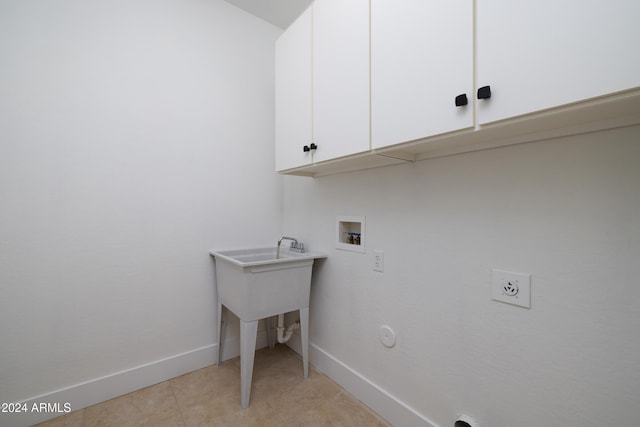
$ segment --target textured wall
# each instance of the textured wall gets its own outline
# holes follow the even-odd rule
[[[208,250],[275,243],[281,228],[281,178],[274,173],[273,126],[273,42],[281,31],[220,0],[200,1],[94,1],[67,0],[61,1],[0,1],[0,326],[0,402],[14,402],[216,343],[213,265]]]
[[[640,325],[638,263],[640,259],[640,128],[636,127],[427,160],[415,163],[313,179],[290,177],[285,178],[285,230],[304,239],[311,249],[329,251],[328,260],[316,271],[311,304],[311,342],[438,425],[451,426],[458,412],[474,416],[481,426],[506,427],[637,425],[640,384]],[[492,267],[532,274],[531,310],[491,301],[490,274]],[[336,215],[366,215],[367,254],[334,250]],[[388,350],[378,341],[378,327],[388,323],[397,333],[397,346]],[[385,273],[373,272],[373,249],[385,251]]]

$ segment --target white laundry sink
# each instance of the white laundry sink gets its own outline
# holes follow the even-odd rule
[[[237,250],[213,251],[211,253],[214,257],[223,259],[236,265],[243,267],[247,267],[259,265],[287,263],[296,260],[306,260],[320,258],[326,258],[326,255],[317,253],[307,252],[300,253],[282,249],[279,254],[279,258],[277,258],[278,251],[276,247],[268,248],[246,249]]]
[[[299,253],[281,250],[280,257],[276,258],[277,248],[261,248],[257,249],[218,251],[211,251],[216,261],[217,300],[244,321],[257,320],[306,307],[309,305],[309,300],[312,266],[315,259],[327,257],[326,255],[315,253]]]
[[[308,374],[308,331],[309,303],[312,268],[315,259],[326,258],[326,255],[318,253],[299,253],[281,249],[279,255],[276,247],[239,250],[210,251],[215,260],[218,309],[218,365],[221,361],[223,336],[222,329],[222,305],[240,318],[241,346],[241,407],[246,408],[249,404],[252,372],[257,332],[258,320],[297,310],[300,310],[300,328],[302,341],[303,363],[303,373],[306,378]]]

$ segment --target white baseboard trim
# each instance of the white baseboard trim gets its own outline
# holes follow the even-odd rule
[[[23,401],[29,410],[25,413],[2,414],[2,425],[9,427],[24,427],[66,414],[63,412],[31,412],[30,409],[42,403],[57,404],[63,410],[65,403],[70,404],[70,409],[74,411],[144,388],[213,364],[216,360],[217,343],[176,355],[77,384],[31,398]]]
[[[215,364],[217,355],[217,344],[213,344],[98,378],[28,399],[22,402],[30,409],[42,403],[55,404],[63,411],[65,403],[70,403],[72,412],[176,377]],[[310,347],[310,362],[319,371],[326,375],[394,426],[421,427],[438,427],[433,422],[321,348],[311,342]],[[64,412],[34,412],[28,411],[24,413],[0,413],[0,424],[5,427],[26,427],[64,414]],[[223,360],[239,356],[239,343],[236,338],[225,342],[223,348]],[[266,332],[258,333],[257,349],[267,346]]]
[[[226,339],[223,345],[222,354],[222,361],[228,360],[240,356],[240,341],[239,336],[231,339]],[[257,334],[256,346],[256,350],[263,348],[268,346],[268,341],[267,334],[266,330],[259,330]]]
[[[421,414],[394,396],[333,356],[311,342],[310,347],[310,363],[319,371],[323,373],[370,408],[393,426],[414,427],[438,427]]]
[[[79,410],[134,391],[171,379],[216,363],[217,355],[217,344],[213,344],[101,377],[60,389],[24,400],[20,404],[26,404],[27,412],[19,413],[0,413],[0,425],[4,427],[27,427],[65,414],[65,403],[70,404],[71,411]],[[227,360],[238,356],[240,352],[240,343],[238,338],[227,339],[223,346],[222,360]],[[266,331],[259,331],[256,348],[267,347]],[[54,405],[42,412],[31,411],[35,404],[37,409],[41,403]]]

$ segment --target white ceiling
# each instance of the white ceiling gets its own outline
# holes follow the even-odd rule
[[[308,7],[312,0],[224,0],[256,16],[281,28],[285,29]]]

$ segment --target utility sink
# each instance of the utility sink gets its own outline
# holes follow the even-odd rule
[[[212,251],[211,255],[229,262],[241,267],[252,267],[262,265],[289,263],[293,261],[306,260],[311,260],[319,258],[326,258],[326,255],[317,253],[307,252],[294,252],[284,249],[280,250],[278,259],[278,251],[275,246],[270,248],[246,249],[238,250]]]
[[[315,259],[327,257],[326,255],[308,252],[302,253],[281,250],[278,258],[276,258],[277,248],[261,248],[255,249],[216,251],[210,253],[216,259],[217,300],[244,321],[254,321],[309,306],[309,300],[312,266]]]
[[[308,331],[309,303],[312,268],[315,259],[326,258],[324,254],[307,252],[301,253],[273,247],[251,249],[216,251],[209,252],[215,258],[218,311],[218,366],[221,362],[223,337],[222,320],[223,305],[240,319],[241,345],[240,353],[241,363],[241,407],[246,408],[249,404],[252,372],[257,333],[257,326],[260,319],[267,318],[296,310],[300,310],[300,326],[302,341],[303,363],[303,373],[306,378],[308,374]]]

